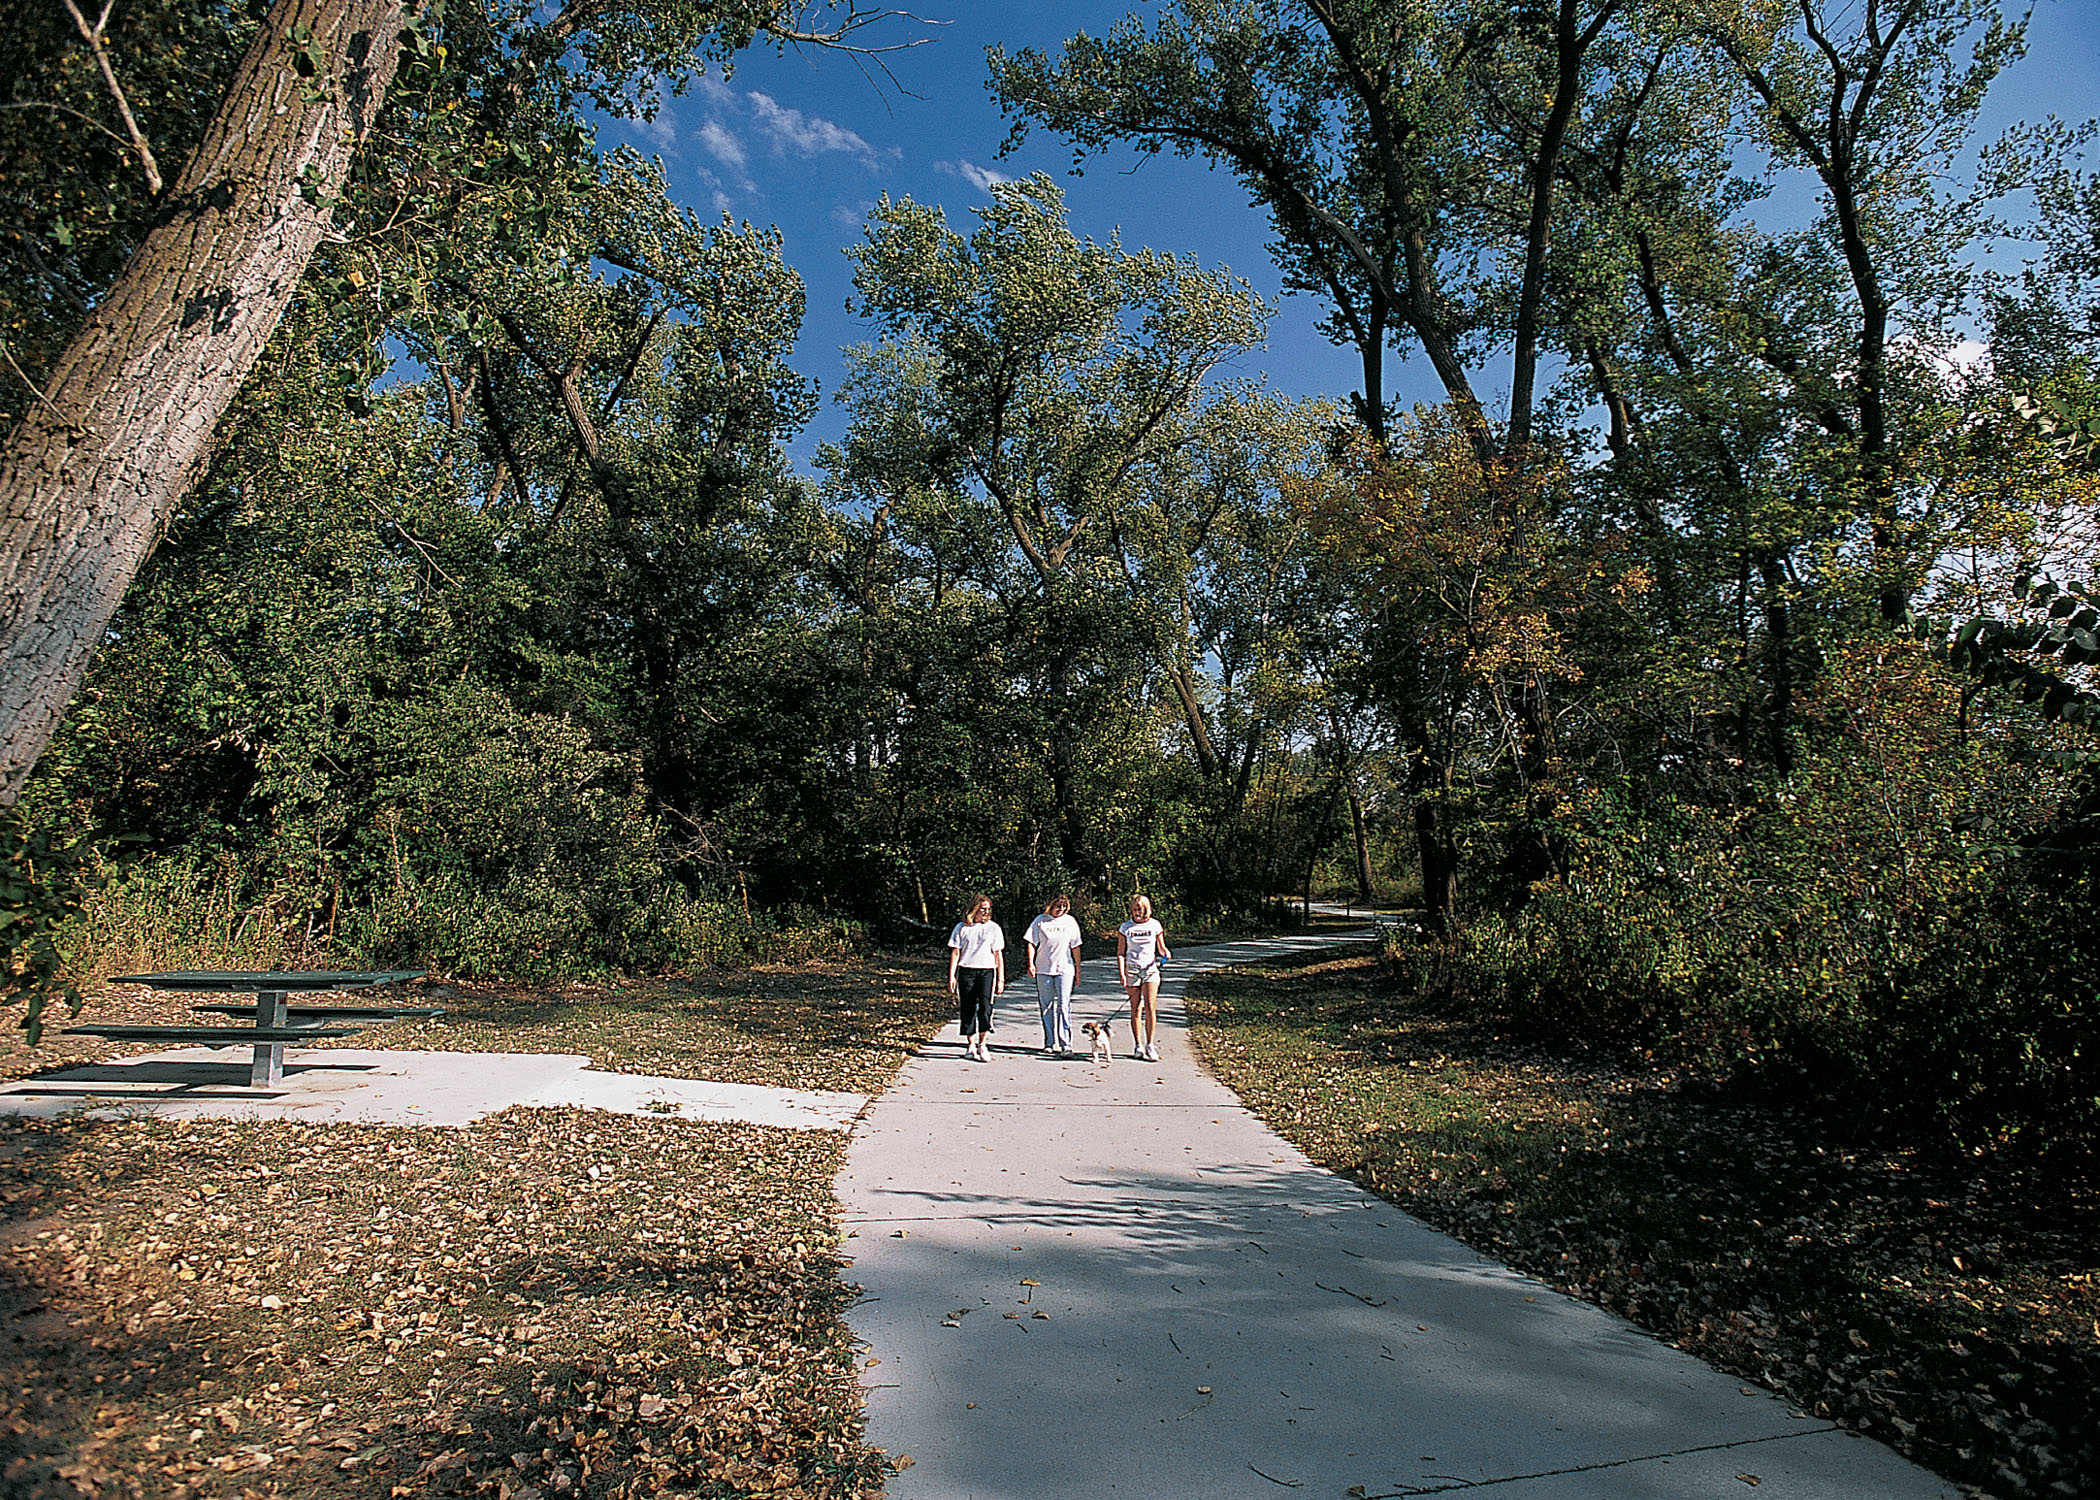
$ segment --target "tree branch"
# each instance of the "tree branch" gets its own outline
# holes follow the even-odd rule
[[[106,0],[102,16],[91,26],[73,0],[61,0],[93,54],[129,136],[129,146],[137,158],[145,175],[150,192],[157,197],[163,191],[164,183],[153,153],[137,123],[127,99],[115,75],[103,33],[114,0]]]

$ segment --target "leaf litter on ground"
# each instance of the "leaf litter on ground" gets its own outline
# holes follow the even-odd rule
[[[11,1376],[0,1392],[0,1492],[26,1499],[460,1495],[512,1500],[657,1495],[859,1497],[877,1495],[893,1461],[866,1445],[832,1186],[845,1142],[839,1135],[574,1110],[512,1109],[461,1130],[225,1121],[0,1119],[0,1350]],[[454,1012],[442,1022],[366,1032],[348,1044],[589,1053],[599,1067],[792,1087],[877,1092],[947,1012],[932,964],[887,958],[708,976],[686,983],[548,992],[493,987],[423,986]],[[19,1048],[0,1061],[15,1077],[52,1066],[53,1057]],[[74,1060],[124,1051],[67,1037]]]
[[[1810,1412],[1878,1438],[1983,1497],[2100,1495],[2100,1202],[2090,1185],[2054,1180],[2009,1157],[1965,1156],[1856,1139],[1812,1112],[1730,1095],[1637,1059],[1603,1059],[1531,1046],[1490,1021],[1441,1011],[1395,989],[1373,955],[1314,956],[1210,973],[1194,984],[1189,1003],[1198,1048],[1213,1070],[1278,1131],[1317,1161],[1492,1256],[1626,1317],[1725,1370],[1755,1379]]]

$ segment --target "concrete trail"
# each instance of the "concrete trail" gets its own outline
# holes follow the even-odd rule
[[[856,1127],[839,1182],[855,1278],[866,1289],[850,1320],[872,1353],[865,1370],[871,1442],[915,1460],[888,1487],[895,1500],[1080,1500],[1119,1494],[1171,1500],[1426,1495],[1487,1486],[1506,1499],[1761,1495],[1832,1500],[1955,1500],[1955,1489],[1875,1443],[1791,1412],[1784,1402],[1650,1338],[1622,1320],[1500,1266],[1315,1166],[1257,1120],[1190,1055],[1181,995],[1192,972],[1338,941],[1312,936],[1180,950],[1161,993],[1160,1065],[1127,1060],[1127,1022],[1112,1065],[1042,1059],[1032,982],[1020,978],[998,1005],[991,1063],[966,1062],[953,1024],[921,1052]],[[1082,1019],[1124,1015],[1112,955],[1091,954],[1077,1009]]]

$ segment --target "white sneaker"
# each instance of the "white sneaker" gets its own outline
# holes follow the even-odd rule
[[[1148,1043],[1146,1049],[1146,1056],[1148,1061],[1156,1062],[1160,1061],[1158,1049],[1156,1043]]]

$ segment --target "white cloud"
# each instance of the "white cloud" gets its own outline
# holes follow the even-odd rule
[[[658,113],[653,118],[635,120],[636,129],[661,152],[674,152],[677,143],[678,135],[676,125],[666,113]]]
[[[745,170],[747,158],[745,148],[736,135],[718,120],[710,119],[698,131],[697,138],[702,146],[723,165],[740,174]]]
[[[712,194],[712,202],[716,212],[724,216],[733,216],[733,200],[723,190],[717,189]]]
[[[864,200],[856,204],[837,204],[831,211],[831,218],[838,227],[849,232],[858,231],[865,223],[868,212],[875,206],[872,201]]]
[[[1968,374],[1986,366],[1990,353],[1989,346],[1977,340],[1964,338],[1958,341],[1942,355],[1944,365]]]
[[[1988,345],[1976,339],[1964,337],[1949,343],[1923,338],[1905,331],[1890,336],[1887,347],[1891,358],[1914,361],[1932,370],[1944,379],[1960,383],[1989,373],[1991,366],[1991,351]]]
[[[819,117],[804,115],[801,111],[782,105],[764,93],[752,90],[748,96],[754,121],[778,150],[806,157],[833,152],[851,155],[871,167],[876,166],[877,154],[867,141],[856,133]]]
[[[980,166],[965,159],[954,162],[941,161],[934,164],[936,169],[951,175],[960,177],[981,192],[988,192],[992,187],[1009,183],[1016,179],[990,168]]]

